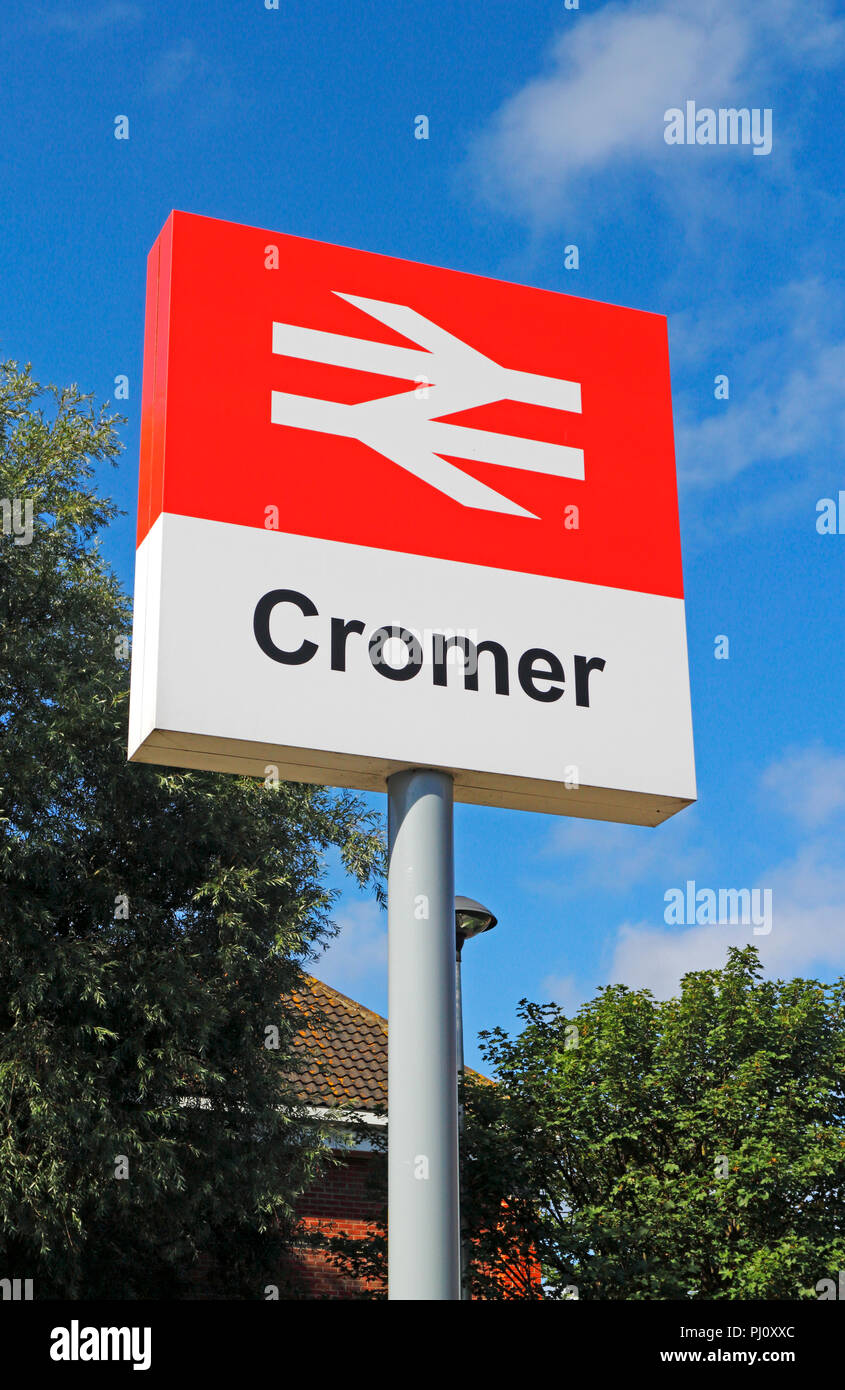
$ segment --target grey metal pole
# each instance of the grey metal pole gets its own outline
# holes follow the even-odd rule
[[[388,899],[389,965],[388,1101],[388,1297],[393,1300],[456,1300],[460,1299],[454,874],[452,777],[445,773],[421,769],[394,774],[388,780],[389,842]]]
[[[462,954],[462,943],[459,941],[456,947],[456,1023],[458,1072],[459,1080],[463,1079],[464,1069],[463,1025],[462,1012],[462,985],[461,976]],[[459,1118],[462,1118],[463,1106],[459,1105]]]
[[[462,1300],[470,1300],[469,1283],[469,1245],[465,1226],[463,1206],[463,1194],[460,1187],[461,1162],[464,1144],[465,1108],[462,1099],[459,1099],[458,1116],[459,1192],[460,1218],[460,1296]],[[456,1019],[458,1054],[458,1072],[459,1096],[465,1073],[463,1034],[462,989],[462,980],[461,976],[463,939],[457,935],[456,940]]]

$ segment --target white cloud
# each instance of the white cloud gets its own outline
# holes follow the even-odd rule
[[[670,345],[673,363],[698,368],[715,354],[727,350],[753,352],[755,369],[776,368],[781,335],[787,332],[800,352],[811,351],[815,345],[833,341],[841,327],[845,303],[842,282],[831,276],[822,277],[817,274],[797,279],[775,288],[765,295],[756,294],[745,299],[707,296],[696,308],[672,314],[669,319]]]
[[[312,973],[329,985],[357,999],[363,988],[369,994],[382,992],[386,983],[387,959],[387,914],[373,901],[348,903],[335,918],[338,931],[319,960],[308,967]]]
[[[143,16],[143,10],[137,5],[120,0],[112,0],[95,9],[88,7],[82,10],[56,9],[42,13],[36,17],[35,22],[38,28],[84,37],[88,37],[105,29],[121,24],[138,22]]]
[[[689,927],[655,927],[647,923],[623,924],[617,931],[608,978],[614,983],[623,983],[632,988],[648,987],[660,999],[676,993],[682,975],[690,971],[724,966],[728,946],[756,945],[767,976],[809,975],[834,978],[845,972],[845,865],[830,862],[818,848],[810,846],[800,850],[794,859],[762,877],[760,886],[772,888],[772,929],[768,935],[755,935],[752,927],[704,925]]]
[[[728,945],[740,946],[752,942],[759,947],[763,938],[753,936],[753,928],[710,926],[659,928],[642,922],[637,924],[625,923],[618,928],[608,978],[612,984],[624,984],[632,988],[649,988],[660,1000],[676,994],[681,977],[687,972],[724,966]]]
[[[192,125],[201,127],[224,118],[226,111],[231,104],[233,89],[229,76],[222,65],[206,56],[191,39],[186,37],[163,51],[150,65],[147,76],[147,88],[152,96],[161,99],[176,97],[182,104],[183,119]]]
[[[681,816],[672,819],[663,826],[653,828],[575,819],[563,819],[552,826],[547,843],[541,853],[542,859],[574,856],[578,866],[578,889],[586,884],[600,884],[604,891],[625,892],[637,883],[654,878],[671,882],[679,873],[687,873],[694,857],[697,866],[702,865],[704,850],[689,844],[694,828],[694,813],[687,811]],[[557,880],[565,879],[565,873],[556,874]],[[534,888],[543,887],[535,881]]]
[[[150,87],[154,94],[169,94],[179,89],[189,77],[198,74],[202,75],[207,69],[207,63],[198,52],[192,40],[186,38],[162,53],[152,66],[150,74]]]
[[[541,981],[539,999],[543,1002],[552,1002],[558,1005],[565,1015],[570,1017],[576,1013],[585,996],[583,990],[578,984],[574,975],[548,975]]]
[[[663,112],[692,98],[700,105],[750,105],[764,78],[778,65],[830,63],[842,52],[845,25],[830,18],[821,3],[810,7],[795,0],[749,0],[741,7],[727,6],[717,0],[662,0],[647,4],[609,4],[594,13],[570,12],[549,53],[549,71],[533,79],[506,101],[475,140],[469,164],[483,192],[540,222],[560,214],[571,200],[576,182],[586,174],[628,171],[632,161],[658,168],[666,161]]]
[[[693,424],[680,423],[676,437],[679,472],[683,480],[692,485],[710,487],[730,481],[745,470],[763,462],[807,456],[841,439],[845,430],[845,342],[817,346],[796,367],[775,373],[720,413]]]
[[[676,391],[676,452],[681,484],[699,491],[720,487],[749,470],[768,463],[782,466],[768,473],[765,487],[749,506],[734,509],[730,524],[735,531],[808,505],[801,481],[822,487],[845,430],[845,342],[840,333],[845,300],[841,282],[812,277],[785,285],[751,304],[720,299],[719,308],[673,316],[670,320],[670,345],[674,368],[700,379],[699,389]],[[713,384],[716,372],[730,377],[730,400],[716,403]],[[801,477],[791,477],[782,465],[792,461]],[[709,531],[708,516],[698,512],[700,530]],[[707,417],[696,419],[704,398],[709,405]]]
[[[761,780],[762,787],[769,797],[773,795],[783,811],[808,827],[817,827],[828,822],[837,812],[845,809],[845,754],[837,754],[819,744],[809,748],[792,750],[766,770]]]
[[[793,817],[812,833],[789,859],[765,872],[753,886],[772,890],[772,920],[770,933],[757,935],[751,927],[703,925],[684,927],[655,926],[646,922],[621,924],[613,943],[609,980],[635,988],[648,987],[660,999],[675,993],[684,972],[723,966],[729,945],[755,944],[767,974],[780,976],[815,975],[830,979],[845,974],[845,861],[841,852],[842,812],[845,808],[845,756],[819,746],[791,750],[761,774],[760,788],[783,815]],[[736,884],[698,882],[696,887],[732,887]]]

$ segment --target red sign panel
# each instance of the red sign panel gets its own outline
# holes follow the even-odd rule
[[[677,598],[682,588],[666,324],[662,316],[177,212],[171,215],[149,257],[138,543],[162,512],[372,547]]]

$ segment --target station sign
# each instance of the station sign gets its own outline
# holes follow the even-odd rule
[[[696,798],[666,322],[660,315],[174,211],[149,254],[129,747],[131,760],[375,790],[405,767],[434,767],[453,774],[456,800],[655,825]]]

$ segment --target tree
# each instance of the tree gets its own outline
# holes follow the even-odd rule
[[[817,1299],[816,1285],[845,1267],[845,980],[827,988],[814,980],[764,981],[756,947],[730,948],[725,968],[686,974],[678,997],[658,1003],[648,991],[610,986],[569,1020],[555,1005],[520,1004],[524,1030],[514,1039],[499,1028],[483,1034],[485,1056],[499,1080],[495,1087],[468,1082],[465,1207],[475,1238],[475,1289],[480,1296],[502,1297],[502,1276],[534,1248],[543,1264],[546,1297],[606,1299]],[[531,1296],[531,1290],[516,1283],[505,1296]]]
[[[99,535],[117,510],[95,490],[95,468],[118,456],[118,420],[76,389],[39,388],[27,368],[0,366],[0,497],[6,500],[0,561],[0,1274],[34,1278],[36,1297],[174,1297],[190,1293],[197,1258],[209,1257],[211,1289],[230,1297],[264,1297],[265,1284],[284,1285],[284,1255],[295,1228],[294,1200],[319,1163],[319,1137],[296,1104],[291,1042],[299,1021],[287,997],[301,967],[332,934],[324,853],[332,846],[359,884],[379,887],[383,856],[381,829],[356,798],[323,789],[127,764],[129,604],[99,552]],[[32,506],[32,536],[12,532]]]
[[[462,1156],[462,1211],[469,1239],[471,1295],[485,1299],[815,1299],[845,1266],[845,981],[827,987],[814,980],[763,981],[757,950],[730,948],[724,969],[692,972],[681,981],[680,996],[660,1003],[648,991],[609,986],[570,1019],[556,1005],[520,1002],[523,1030],[513,1039],[499,1028],[482,1033],[483,1052],[497,1083],[467,1071],[464,1087],[466,1127]],[[328,1244],[346,1273],[386,1281],[386,1209],[366,1238],[336,1237]]]

